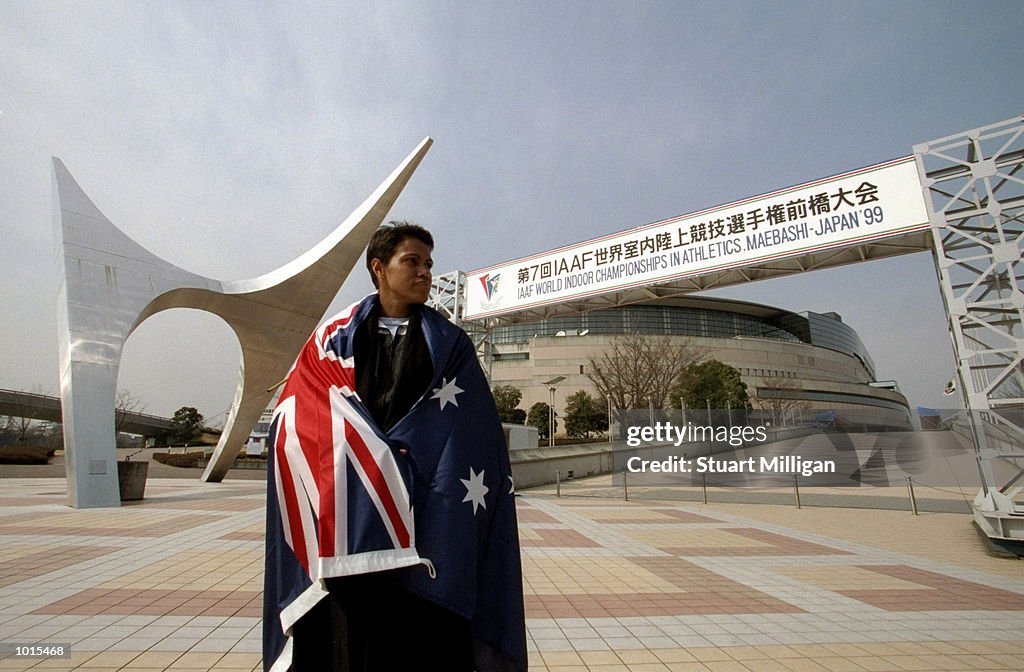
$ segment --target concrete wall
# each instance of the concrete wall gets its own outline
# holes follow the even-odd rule
[[[669,445],[632,448],[621,442],[603,444],[599,443],[515,451],[511,455],[513,476],[516,488],[526,488],[554,483],[558,471],[562,482],[570,480],[570,472],[574,478],[611,473],[618,470],[616,465],[624,465],[630,456],[640,455],[645,459],[662,459],[668,455],[681,456],[684,452],[690,457],[715,454],[760,444],[752,441],[739,447],[704,442],[690,443],[677,447]],[[815,431],[812,427],[768,428],[768,442],[780,441],[808,435]]]
[[[512,451],[537,448],[539,444],[539,430],[535,427],[523,425],[509,424],[505,423],[502,426],[508,449]]]
[[[511,456],[513,477],[516,488],[520,489],[553,483],[556,479],[556,472],[561,472],[561,480],[568,480],[570,470],[575,478],[612,472],[613,465],[613,454],[610,444],[590,444],[586,446],[566,447],[553,448],[551,454],[545,454],[545,450],[529,451],[518,451]]]

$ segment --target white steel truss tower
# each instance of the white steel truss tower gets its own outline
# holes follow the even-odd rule
[[[931,225],[936,266],[957,362],[958,383],[970,420],[983,487],[974,502],[975,520],[992,541],[1006,545],[1024,545],[1024,510],[1018,510],[1012,499],[1020,492],[1024,469],[1024,299],[1024,264],[1021,258],[1024,241],[1024,116],[914,146],[914,151]],[[1001,483],[994,470],[995,460],[1005,460],[1016,467],[1016,474]]]

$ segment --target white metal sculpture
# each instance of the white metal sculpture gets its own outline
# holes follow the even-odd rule
[[[242,353],[240,380],[225,428],[202,480],[221,481],[300,350],[362,254],[372,234],[385,217],[433,142],[427,137],[343,223],[309,251],[284,266],[259,277],[238,281],[221,281],[186,271],[149,252],[112,224],[88,198],[59,159],[53,159],[59,285],[58,312],[61,393],[69,504],[76,507],[119,506],[114,425],[114,402],[119,365],[125,340],[147,318],[170,307],[205,310],[225,319],[238,337]]]

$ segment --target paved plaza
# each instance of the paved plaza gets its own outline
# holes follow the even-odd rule
[[[551,489],[523,492],[519,504],[531,670],[564,672],[661,671],[1024,670],[1024,563],[989,556],[966,514],[845,508],[812,508],[763,504],[624,499],[610,496],[555,497]],[[69,509],[65,504],[65,482],[58,478],[0,478],[0,642],[5,646],[59,643],[70,648],[70,657],[43,659],[5,657],[0,670],[261,670],[261,602],[265,484],[254,480],[229,480],[217,485],[182,479],[150,478],[144,502],[115,509]]]

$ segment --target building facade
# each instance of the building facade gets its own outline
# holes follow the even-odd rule
[[[835,313],[795,313],[765,305],[722,299],[684,297],[643,303],[495,328],[491,333],[492,351],[489,367],[493,385],[514,385],[524,393],[520,408],[528,409],[534,402],[549,402],[551,393],[545,382],[563,376],[555,391],[554,409],[562,415],[567,397],[581,389],[596,395],[596,387],[587,375],[591,360],[599,360],[616,338],[631,332],[665,338],[693,349],[704,359],[718,359],[738,369],[754,407],[775,410],[796,422],[826,408],[851,418],[866,418],[890,427],[910,427],[910,412],[907,401],[893,381],[878,382],[873,361],[857,333]]]

